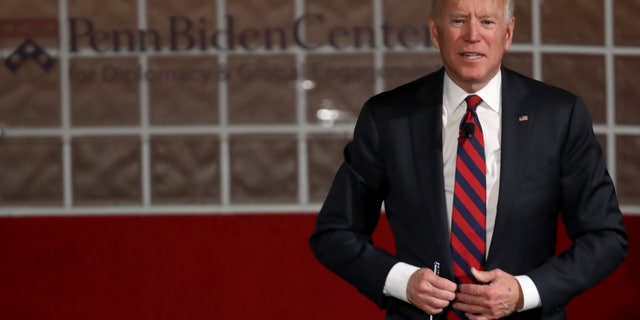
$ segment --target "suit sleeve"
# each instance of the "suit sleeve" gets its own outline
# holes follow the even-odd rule
[[[560,169],[560,202],[561,216],[567,232],[573,243],[571,248],[553,257],[529,275],[535,283],[539,290],[543,308],[547,311],[551,311],[564,305],[571,299],[603,279],[614,270],[626,256],[628,241],[621,214],[615,194],[614,186],[606,168],[605,160],[594,134],[587,110],[580,98],[575,98],[566,129],[566,137],[561,148]]]
[[[312,252],[323,265],[344,279],[381,307],[384,307],[385,298],[383,294],[384,282],[389,271],[398,260],[390,254],[374,245],[371,236],[379,220],[382,205],[387,189],[387,182],[384,161],[381,155],[376,124],[370,107],[366,103],[357,121],[353,140],[344,148],[344,161],[336,174],[328,195],[318,215],[315,228],[309,240]]]

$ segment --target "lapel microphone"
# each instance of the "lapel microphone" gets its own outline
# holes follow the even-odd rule
[[[461,130],[464,136],[468,138],[472,138],[474,134],[475,128],[475,127],[474,123],[469,122],[465,122],[462,127]]]

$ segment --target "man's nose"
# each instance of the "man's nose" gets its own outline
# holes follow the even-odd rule
[[[476,20],[471,20],[466,24],[465,28],[465,40],[471,42],[475,42],[479,41],[480,37],[480,22]]]

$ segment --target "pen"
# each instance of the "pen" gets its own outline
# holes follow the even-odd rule
[[[436,259],[433,264],[433,271],[435,275],[439,276],[440,272],[440,264]],[[430,320],[433,320],[433,315],[430,315]]]

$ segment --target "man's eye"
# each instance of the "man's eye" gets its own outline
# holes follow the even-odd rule
[[[484,25],[490,25],[496,23],[492,20],[483,20],[480,22]]]

